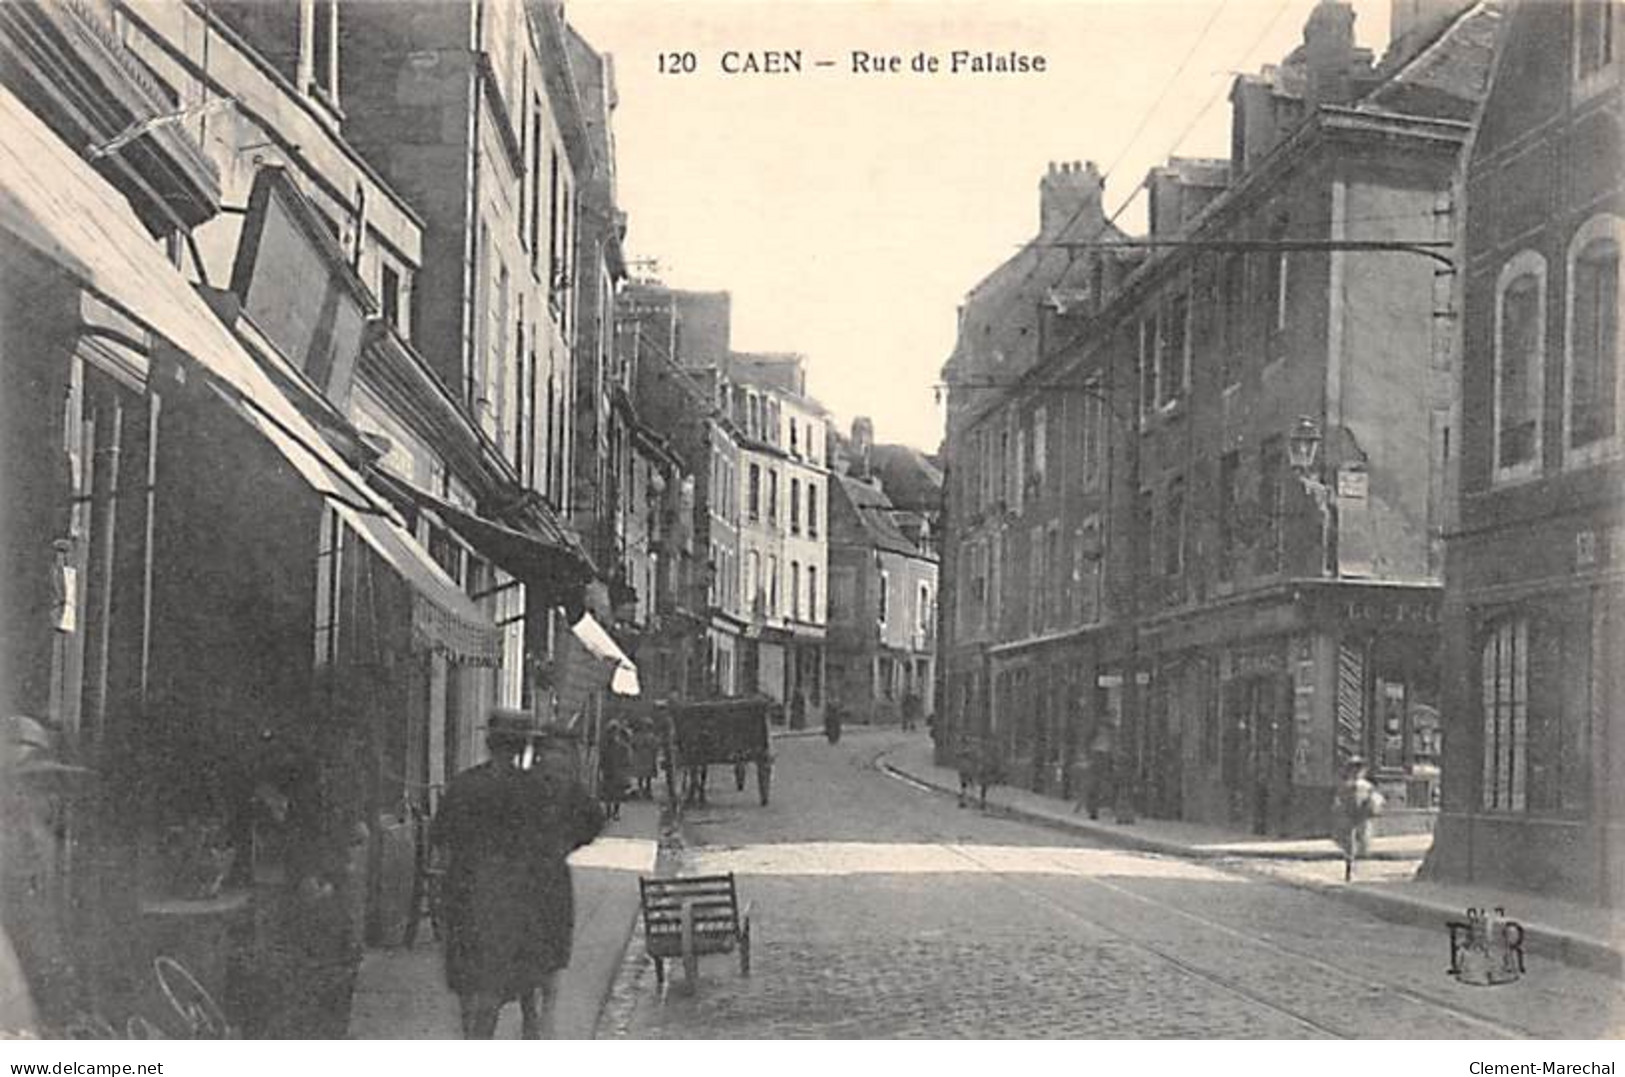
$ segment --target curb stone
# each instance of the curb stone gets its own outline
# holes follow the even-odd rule
[[[1341,856],[1333,850],[1278,851],[1265,849],[1241,852],[1233,848],[1190,846],[1117,828],[1133,824],[1101,824],[1097,821],[1069,820],[1031,811],[1014,805],[998,803],[990,796],[986,809],[987,813],[1020,820],[1049,828],[1095,836],[1107,842],[1142,851],[1188,859],[1223,860],[1238,858],[1295,861],[1342,860]],[[876,756],[877,768],[942,795],[957,797],[957,789],[910,773]],[[1365,858],[1371,860],[1406,861],[1420,858],[1381,850]]]

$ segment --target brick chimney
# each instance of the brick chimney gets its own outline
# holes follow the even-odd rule
[[[1090,236],[1103,227],[1105,220],[1102,204],[1103,196],[1103,180],[1093,161],[1049,163],[1047,174],[1040,181],[1040,230],[1042,235],[1053,236],[1067,230]]]
[[[1311,108],[1323,104],[1347,104],[1353,99],[1352,77],[1356,59],[1354,31],[1355,12],[1349,4],[1338,0],[1321,0],[1310,14],[1303,32],[1303,56],[1308,79],[1308,103]]]
[[[851,447],[852,459],[850,473],[855,477],[866,479],[870,476],[871,453],[874,437],[873,420],[864,416],[859,416],[853,420],[851,428]]]

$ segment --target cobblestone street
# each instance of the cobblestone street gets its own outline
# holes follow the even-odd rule
[[[688,994],[678,968],[663,999],[637,934],[598,1030],[600,1036],[644,1038],[1168,1037],[1557,1038],[1617,1036],[1625,1016],[1625,994],[1616,980],[1550,963],[1534,963],[1520,984],[1494,989],[1465,988],[1447,977],[1447,933],[1397,925],[1315,894],[1202,864],[1111,848],[955,805],[876,770],[872,761],[905,735],[861,732],[832,747],[816,737],[779,740],[772,804],[758,807],[753,786],[740,795],[714,773],[711,805],[686,815],[683,872],[737,871],[742,897],[754,903],[752,976],[742,978],[732,956],[703,959],[699,991]]]

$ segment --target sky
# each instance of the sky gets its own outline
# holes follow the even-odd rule
[[[1171,155],[1228,157],[1228,88],[1233,74],[1278,61],[1299,43],[1312,0],[738,0],[568,0],[565,15],[598,50],[612,54],[620,102],[615,114],[618,201],[629,217],[627,253],[673,287],[731,292],[734,349],[799,352],[807,357],[809,392],[830,408],[843,432],[858,414],[874,420],[876,439],[935,451],[943,434],[934,388],[954,343],[957,309],[967,291],[1037,231],[1039,180],[1051,161],[1093,160],[1107,176],[1106,207],[1129,232],[1144,230],[1144,198],[1134,196],[1148,169]],[[953,52],[1043,55],[1044,72],[951,74],[947,69]],[[1357,41],[1380,55],[1387,41],[1389,0],[1355,0]],[[752,54],[765,67],[765,50],[801,50],[801,73],[726,73],[727,53]],[[852,52],[900,57],[902,72],[854,72]],[[919,52],[940,58],[936,74],[909,70]]]

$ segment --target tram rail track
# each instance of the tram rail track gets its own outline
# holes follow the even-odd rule
[[[1312,953],[1238,930],[1229,924],[1082,872],[1058,859],[1039,855],[1057,874],[1177,918],[1236,941],[1238,946],[1259,949],[1348,983],[1352,992],[1383,992],[1462,1024],[1482,1038],[1545,1038],[1539,1033],[1409,987],[1350,970]],[[1342,1039],[1359,1037],[1323,1019],[1279,1003],[1233,977],[1184,958],[1030,884],[1020,881],[1020,877],[979,856],[938,830],[930,835],[936,843],[1031,901],[1146,952],[1193,977],[1287,1019],[1316,1034]],[[951,795],[876,762],[876,769],[901,783],[938,797]],[[1202,867],[1271,885],[1280,885],[1269,878],[1237,870],[1227,870],[1222,861],[1202,861]],[[1166,855],[1121,849],[1121,855],[1170,860]]]

